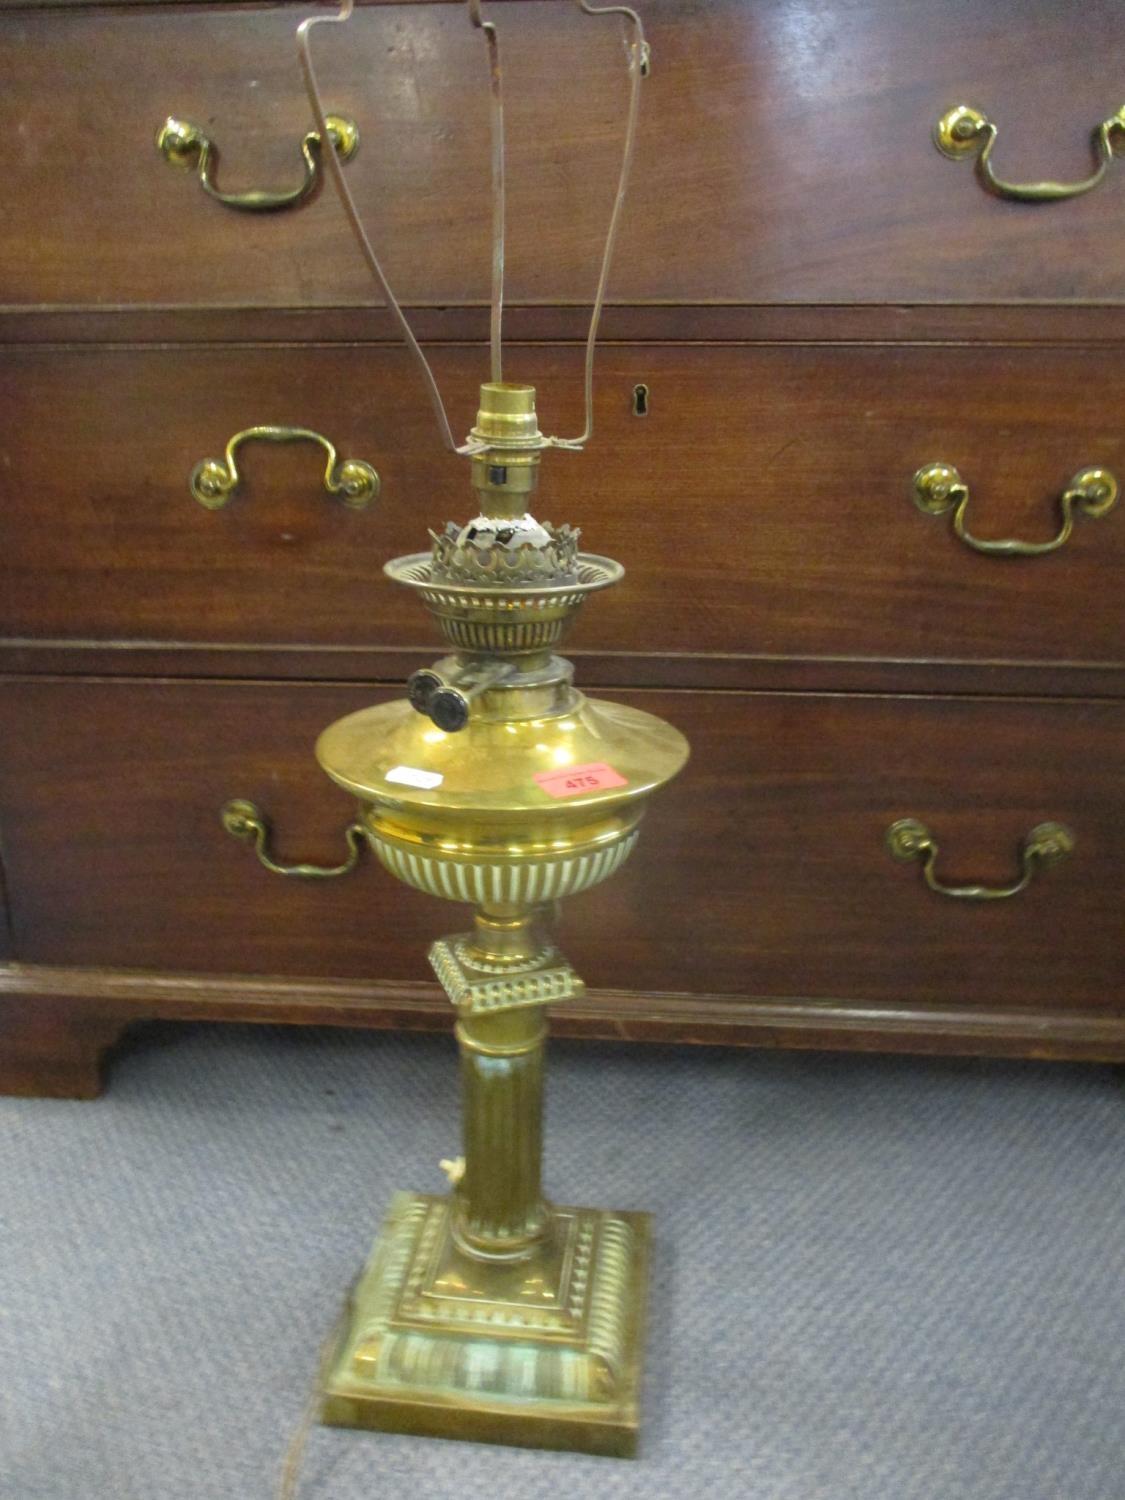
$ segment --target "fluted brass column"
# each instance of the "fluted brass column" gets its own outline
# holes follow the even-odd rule
[[[463,1015],[456,1028],[461,1054],[464,1168],[458,1187],[458,1207],[453,1229],[458,1242],[466,1251],[517,1258],[530,1252],[544,1235],[548,1211],[541,1194],[543,1065],[547,1030],[545,1008],[538,1007],[492,1015]]]

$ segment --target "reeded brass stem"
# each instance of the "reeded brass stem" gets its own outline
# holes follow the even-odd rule
[[[457,1190],[458,1208],[454,1223],[455,1238],[465,1251],[488,1257],[521,1258],[533,1252],[543,1238],[549,1214],[541,1192],[544,1047],[547,1034],[546,1007],[536,1006],[484,1015],[462,1011],[456,1029],[461,1055],[463,1130],[465,1169]]]
[[[458,1007],[457,1035],[461,1056],[464,1171],[458,1186],[454,1233],[463,1250],[488,1257],[521,1258],[533,1251],[543,1237],[550,1213],[541,1193],[543,1079],[547,1016],[543,1005],[481,1013],[464,1004]],[[476,909],[473,934],[464,947],[464,960],[486,972],[508,973],[524,970],[544,955],[549,946],[539,930],[536,908],[507,904]]]

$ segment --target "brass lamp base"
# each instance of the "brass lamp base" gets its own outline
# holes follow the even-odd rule
[[[636,1449],[649,1225],[645,1214],[550,1206],[542,1194],[543,1077],[548,1007],[582,996],[584,982],[541,929],[557,902],[607,880],[632,853],[649,797],[684,767],[688,744],[673,726],[633,706],[588,701],[573,685],[573,667],[554,650],[586,596],[621,579],[620,564],[578,550],[578,532],[537,522],[528,510],[542,450],[556,443],[539,433],[532,386],[487,382],[469,445],[479,514],[436,535],[430,552],[393,559],[385,571],[420,594],[454,653],[410,677],[408,698],[347,715],[320,734],[316,755],[329,777],[359,800],[359,821],[348,828],[349,858],[339,866],[281,865],[267,852],[267,825],[251,803],[232,802],[222,815],[229,834],[253,839],[259,860],[274,872],[310,878],[343,875],[355,866],[362,837],[388,871],[414,889],[474,907],[473,930],[438,939],[430,951],[431,964],[455,1011],[461,1079],[463,1156],[448,1166],[454,1190],[449,1199],[400,1192],[341,1319],[325,1378],[320,1416],[327,1424],[626,1456]]]
[[[483,1258],[460,1249],[453,1234],[457,1199],[398,1192],[373,1253],[352,1294],[339,1342],[328,1366],[321,1417],[326,1424],[627,1457],[636,1452],[649,1226],[647,1214],[552,1207],[543,1241],[533,1254],[521,1259]]]

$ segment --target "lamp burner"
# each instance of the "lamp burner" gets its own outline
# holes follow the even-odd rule
[[[588,594],[612,585],[622,579],[625,570],[616,561],[599,555],[575,552],[572,568],[573,581],[554,581],[547,570],[535,580],[522,576],[523,563],[508,571],[498,559],[490,571],[483,568],[473,577],[453,580],[443,576],[432,553],[411,554],[388,561],[383,570],[394,581],[417,590],[448,642],[459,651],[478,654],[513,655],[553,651]],[[560,527],[559,536],[565,531],[577,542],[577,533]],[[499,560],[502,549],[493,549]]]
[[[578,530],[566,525],[557,528],[526,513],[522,517],[504,518],[480,515],[462,527],[450,521],[442,534],[432,532],[432,576],[435,580],[491,586],[497,584],[512,586],[570,584],[578,582]]]

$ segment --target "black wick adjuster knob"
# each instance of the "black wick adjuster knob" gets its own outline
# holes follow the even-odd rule
[[[431,699],[428,714],[436,727],[450,733],[459,731],[466,726],[470,713],[470,703],[466,696],[454,688],[446,687],[438,690]]]
[[[472,700],[491,687],[514,674],[515,668],[511,663],[495,662],[484,666],[465,666],[446,678],[432,668],[421,669],[412,674],[407,683],[409,701],[415,710],[428,716],[436,727],[450,734],[464,729],[469,720]]]
[[[442,689],[443,681],[439,674],[431,669],[421,669],[414,672],[407,681],[407,690],[410,703],[416,711],[428,715],[433,698]]]

